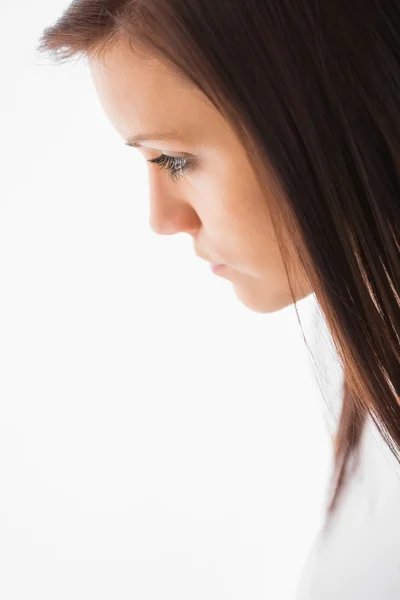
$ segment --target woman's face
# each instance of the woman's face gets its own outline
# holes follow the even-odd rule
[[[89,59],[89,66],[95,89],[105,113],[116,130],[126,142],[139,135],[144,137],[136,147],[148,161],[163,155],[183,160],[168,159],[168,164],[178,171],[173,180],[167,168],[161,169],[158,164],[148,163],[150,214],[150,225],[155,233],[167,235],[185,232],[192,235],[196,254],[211,263],[227,265],[219,275],[232,283],[238,299],[249,309],[262,313],[272,313],[293,303],[284,267],[267,209],[268,197],[262,194],[243,147],[230,126],[202,92],[190,82],[171,71],[161,62],[134,54],[122,39],[103,59]],[[292,283],[296,302],[311,293],[309,284],[298,265],[291,265]],[[156,134],[168,134],[164,139],[157,139]]]

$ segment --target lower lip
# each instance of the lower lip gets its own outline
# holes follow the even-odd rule
[[[218,274],[222,272],[228,268],[228,265],[222,264],[212,264],[211,267],[211,271],[212,269],[213,273]]]

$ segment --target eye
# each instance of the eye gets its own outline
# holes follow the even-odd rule
[[[148,160],[147,162],[158,164],[161,169],[167,169],[172,180],[175,182],[181,177],[185,176],[190,170],[193,166],[193,160],[189,158],[185,157],[173,157],[163,154],[160,155],[160,156],[154,159]]]

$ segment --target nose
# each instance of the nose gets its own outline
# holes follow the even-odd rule
[[[196,232],[201,224],[199,217],[189,201],[185,198],[183,188],[181,190],[176,183],[171,182],[171,186],[161,181],[162,177],[157,175],[150,174],[149,179],[149,193],[150,211],[149,224],[154,233],[161,235],[170,235],[183,232],[190,233]],[[163,178],[167,175],[162,173]]]

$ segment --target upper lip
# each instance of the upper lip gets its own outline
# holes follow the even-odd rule
[[[211,262],[210,260],[202,255],[201,255],[198,253],[196,253],[198,257],[209,262]]]
[[[210,263],[215,265],[220,264],[224,264],[222,263],[218,263],[217,261],[213,261],[198,254],[196,255],[198,256],[204,260],[205,260]]]
[[[212,264],[224,264],[216,261],[214,261],[212,260],[207,257],[206,257],[201,254],[197,252],[196,251],[196,255],[200,258]]]

